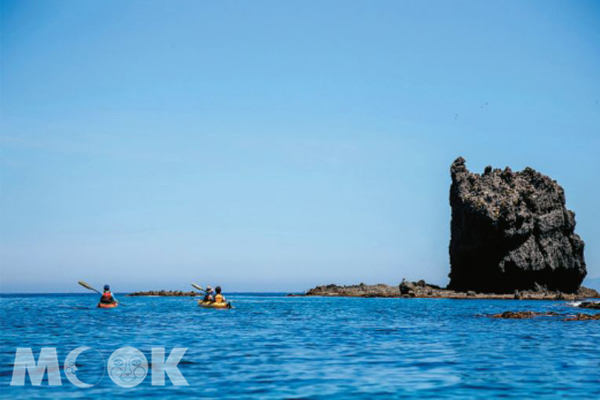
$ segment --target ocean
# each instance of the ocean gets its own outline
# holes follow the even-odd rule
[[[225,294],[234,301],[235,310],[210,310],[199,308],[193,298],[153,298],[116,296],[124,306],[113,309],[96,309],[99,296],[92,294],[33,295],[0,295],[0,395],[2,399],[144,397],[168,398],[263,399],[428,398],[451,399],[530,398],[565,399],[600,399],[600,321],[567,321],[554,317],[541,317],[529,320],[504,320],[488,318],[482,315],[512,310],[571,312],[594,312],[574,309],[564,302],[487,300],[322,298],[287,297],[283,294]],[[28,375],[23,385],[11,386],[17,348],[30,348],[37,361],[42,348],[55,348],[59,366],[61,386],[50,386],[45,374],[40,386],[32,386]],[[122,387],[109,377],[111,354],[124,347],[136,348],[148,359],[147,369],[137,369],[146,377],[133,387]],[[176,367],[190,386],[175,386],[167,375],[164,385],[152,385],[152,348],[164,348],[167,357],[174,348],[187,348]],[[82,388],[67,380],[69,352],[82,346],[91,347],[76,358],[77,377],[94,387]]]

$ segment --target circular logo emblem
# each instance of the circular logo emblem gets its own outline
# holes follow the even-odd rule
[[[104,375],[104,359],[100,353],[96,350],[86,346],[82,346],[75,349],[68,354],[65,360],[64,367],[65,374],[68,380],[77,387],[84,388],[89,388],[94,386],[100,382]],[[93,384],[82,382],[79,377],[91,376],[96,375],[101,377]],[[97,354],[91,353],[92,358],[84,356],[85,361],[78,363],[77,360],[78,356],[88,350],[92,350]],[[101,365],[101,368],[97,367]],[[99,372],[101,370],[101,375]]]
[[[128,388],[134,387],[138,385],[143,381],[147,374],[148,368],[148,363],[144,354],[136,348],[130,347],[124,347],[114,351],[108,361],[107,369],[110,377],[117,385]]]

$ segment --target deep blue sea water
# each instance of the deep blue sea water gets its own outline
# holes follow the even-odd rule
[[[130,298],[118,296],[126,306],[111,310],[96,309],[98,295],[0,295],[0,398],[103,398],[123,396],[136,397],[180,398],[184,397],[232,399],[247,398],[275,399],[290,398],[323,399],[363,398],[441,399],[545,398],[600,399],[600,321],[566,322],[559,318],[545,317],[529,320],[500,320],[487,318],[480,315],[511,310],[578,312],[563,302],[478,300],[414,299],[294,298],[271,294],[232,294],[236,308],[232,310],[208,310],[200,308],[191,298]],[[56,347],[60,365],[70,351],[84,345],[97,349],[106,362],[113,351],[125,346],[138,347],[150,361],[151,347],[165,347],[168,355],[172,347],[188,347],[178,367],[191,386],[173,386],[167,377],[167,386],[151,386],[151,374],[138,386],[129,389],[117,386],[106,374],[94,388],[82,389],[70,384],[62,370],[62,386],[49,387],[46,378],[42,386],[32,387],[27,376],[25,386],[10,386],[16,347],[31,347],[37,360],[41,347]],[[84,380],[97,381],[106,369],[98,354],[86,351],[76,362]]]

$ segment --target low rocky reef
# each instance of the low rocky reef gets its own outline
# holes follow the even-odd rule
[[[583,302],[579,304],[578,303],[577,307],[582,308],[589,309],[600,310],[600,302]]]
[[[579,313],[574,315],[568,314],[564,314],[553,312],[544,312],[522,311],[508,311],[501,313],[497,314],[485,315],[488,317],[498,319],[530,319],[538,317],[563,317],[563,321],[581,321],[600,320],[600,314],[587,314]]]
[[[496,314],[484,315],[491,318],[500,319],[530,319],[535,317],[550,316],[560,316],[561,314],[554,312],[544,312],[522,311],[504,311],[506,312]]]
[[[127,297],[187,297],[200,296],[201,293],[190,291],[191,292],[176,291],[172,291],[160,290],[158,291],[141,291],[128,294]]]
[[[600,298],[600,293],[592,289],[581,287],[574,293],[566,293],[549,290],[539,284],[535,290],[519,291],[510,294],[482,293],[471,291],[456,291],[427,283],[423,280],[413,282],[404,280],[397,286],[381,284],[371,285],[362,284],[347,286],[339,286],[334,284],[319,286],[309,290],[301,296],[350,297],[357,297],[370,298],[374,297],[391,298],[438,298],[461,299],[506,299],[529,300],[563,300],[571,301],[589,298]]]

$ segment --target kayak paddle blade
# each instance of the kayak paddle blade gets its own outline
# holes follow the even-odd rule
[[[90,285],[83,281],[78,281],[78,285],[79,284],[85,288],[89,290],[93,291],[100,294],[101,293]]]
[[[200,286],[194,283],[192,283],[191,286],[196,289],[200,291],[205,292],[205,290]]]

